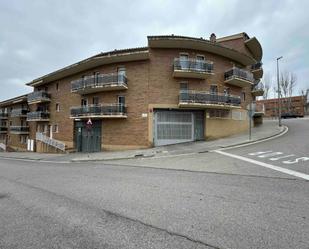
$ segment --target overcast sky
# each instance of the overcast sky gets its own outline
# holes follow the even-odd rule
[[[0,0],[0,100],[2,100],[29,92],[33,90],[23,84],[36,78],[100,52],[109,50],[143,46],[147,45],[146,35],[173,34],[208,38],[212,31],[219,37],[247,31],[248,36],[256,36],[261,43],[263,48],[264,73],[272,75],[275,81],[276,57],[283,56],[280,65],[281,69],[294,72],[297,76],[298,89],[295,94],[301,89],[309,88],[309,27],[309,19],[308,15],[309,1],[295,0],[266,1],[247,0],[243,1],[233,0],[223,1],[217,0],[209,1],[205,0],[187,1],[175,0],[171,1],[155,0],[117,0],[90,0]]]

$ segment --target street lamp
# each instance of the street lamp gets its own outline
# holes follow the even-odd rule
[[[283,58],[281,55],[280,57],[279,57],[275,60],[277,60],[277,79],[278,95],[278,115],[279,127],[281,127],[281,105],[280,96],[281,94],[279,80],[279,60]]]

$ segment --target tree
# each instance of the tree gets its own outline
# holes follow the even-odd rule
[[[281,96],[284,97],[283,102],[282,100],[283,106],[287,112],[290,112],[291,110],[291,98],[295,89],[297,80],[297,77],[295,73],[291,72],[284,71],[283,73],[282,71],[279,81],[279,85],[281,93]]]
[[[266,73],[263,78],[262,83],[263,81],[263,88],[264,92],[263,97],[264,100],[268,99],[270,91],[272,85],[271,76],[270,74]]]

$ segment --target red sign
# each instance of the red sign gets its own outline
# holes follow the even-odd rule
[[[86,124],[91,126],[93,124],[90,118],[89,118]]]
[[[92,124],[92,122],[90,118],[89,118],[87,122],[86,123],[86,127],[88,131],[91,130],[93,122]]]

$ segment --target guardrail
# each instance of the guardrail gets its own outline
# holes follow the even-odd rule
[[[45,120],[49,119],[49,113],[44,111],[38,111],[36,112],[31,112],[27,113],[27,121],[38,120]]]
[[[191,103],[212,104],[222,104],[227,105],[240,106],[241,102],[241,100],[239,96],[232,95],[228,95],[217,93],[212,93],[204,91],[205,92],[199,91],[193,91],[189,90],[187,91],[180,91],[179,100],[179,102],[184,103]]]
[[[85,106],[73,107],[71,109],[71,117],[93,116],[102,116],[107,115],[105,116],[122,115],[126,115],[126,106],[122,104],[102,104],[98,105],[89,105]]]
[[[43,101],[50,101],[50,94],[46,93],[48,92],[42,91],[35,91],[27,95],[27,100],[30,104],[30,102]]]
[[[40,141],[50,146],[60,150],[63,151],[65,151],[65,143],[62,142],[55,139],[53,139],[47,136],[40,132],[37,132],[36,135],[36,140]]]
[[[233,68],[225,72],[224,75],[225,80],[228,80],[233,78],[237,78],[245,80],[252,82],[254,82],[254,78],[252,73],[248,71],[235,67],[233,67]]]
[[[203,72],[212,73],[213,71],[213,62],[204,60],[190,59],[185,59],[175,58],[174,61],[174,70],[192,71],[195,72]]]

